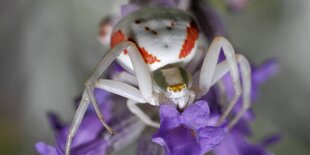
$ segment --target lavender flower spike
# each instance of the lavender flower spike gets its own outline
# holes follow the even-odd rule
[[[219,127],[209,126],[209,120],[210,110],[207,101],[197,101],[187,108],[180,114],[176,108],[170,105],[162,105],[160,108],[160,127],[158,131],[153,135],[153,141],[159,144],[165,148],[165,155],[202,155],[210,151],[215,147],[220,144],[226,134],[226,129]]]
[[[96,115],[92,114],[88,114],[84,119],[82,122],[80,127],[76,135],[72,144],[72,154],[77,155],[82,154],[86,152],[94,154],[97,152],[106,152],[107,148],[107,145],[105,140],[99,138],[100,131],[104,129],[101,126],[100,122],[98,122]],[[56,120],[50,123],[51,125],[55,127],[55,124],[59,124],[60,128],[56,129],[54,127],[56,143],[55,147],[49,145],[42,142],[38,142],[35,146],[37,151],[42,155],[61,155],[65,154],[63,152],[69,127],[68,125],[60,123],[60,122]],[[50,118],[56,116],[54,115],[49,115]],[[53,119],[48,119],[51,120]]]
[[[116,130],[118,134],[114,136],[112,136],[108,133],[104,131],[103,127],[93,128],[94,126],[101,125],[100,122],[96,122],[94,119],[87,116],[82,123],[82,127],[77,135],[73,144],[71,154],[74,155],[99,155],[97,154],[103,155],[118,151],[122,149],[126,146],[134,141],[141,133],[144,130],[145,126],[138,118],[130,114],[127,113],[119,117],[114,118],[112,122],[112,127]],[[62,131],[66,131],[69,129],[66,127],[56,132],[56,146],[51,146],[43,142],[38,142],[35,146],[37,151],[42,155],[64,155],[63,148],[65,144],[65,140],[66,136],[61,134]]]
[[[98,154],[103,155],[111,152],[115,152],[121,149],[126,146],[137,138],[141,133],[144,130],[145,126],[138,118],[130,114],[128,110],[117,107],[120,111],[119,115],[115,116],[111,109],[115,106],[115,95],[107,94],[107,92],[101,89],[95,89],[94,93],[99,104],[101,110],[105,116],[105,117],[118,134],[112,137],[109,133],[107,133],[101,124],[95,112],[90,108],[85,115],[77,132],[73,140],[71,147],[71,155],[96,155]],[[38,153],[42,155],[64,155],[64,149],[69,128],[69,124],[65,124],[61,122],[55,114],[49,114],[48,116],[50,125],[54,131],[56,141],[55,146],[51,146],[43,142],[38,142],[35,146]]]
[[[267,151],[264,145],[257,144],[253,144],[248,141],[245,135],[244,135],[240,132],[236,130],[232,130],[234,131],[231,131],[229,135],[228,135],[220,146],[214,149],[213,153],[215,154],[213,155],[272,155],[271,153]]]

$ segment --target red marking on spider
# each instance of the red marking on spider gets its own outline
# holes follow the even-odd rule
[[[122,30],[120,30],[116,32],[112,35],[111,42],[111,48],[112,48],[118,44],[119,43],[126,40],[129,40],[134,42],[133,40],[129,38],[129,39],[120,31]],[[142,47],[143,48],[138,47],[139,50],[144,60],[147,64],[152,64],[156,62],[160,62],[160,61],[157,57],[150,54]],[[124,54],[128,54],[128,51],[126,50],[124,50]]]
[[[136,44],[137,47],[144,60],[146,64],[152,64],[156,62],[160,62],[160,61],[157,57],[150,54],[142,47],[140,47]],[[132,38],[128,38],[129,41],[135,42]],[[129,52],[125,51],[125,55],[126,54]]]
[[[127,40],[127,38],[121,31],[120,29],[119,31],[118,31],[114,33],[113,34],[111,38],[111,48],[113,48],[115,46],[119,43],[123,41]],[[124,54],[126,54],[129,52],[126,50],[124,50]]]
[[[113,34],[111,38],[111,48],[112,48],[119,43],[125,40],[127,40],[126,36],[120,31],[122,30],[120,30],[114,33]]]
[[[197,39],[198,39],[198,35],[199,33],[197,28],[195,24],[194,23],[193,21],[188,28],[187,26],[187,36],[185,42],[183,44],[181,51],[179,55],[179,58],[184,58],[189,54],[190,54],[191,51],[194,46]]]
[[[142,47],[140,47],[142,48],[138,47],[141,54],[144,60],[147,64],[152,64],[156,62],[160,62],[160,61],[157,57],[150,54]]]

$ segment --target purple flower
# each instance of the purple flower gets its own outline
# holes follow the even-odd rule
[[[268,144],[275,141],[269,139],[260,144],[252,144],[247,140],[247,136],[251,134],[249,123],[255,118],[252,110],[247,111],[240,121],[238,122],[232,130],[228,132],[224,127],[216,127],[214,126],[221,113],[221,107],[217,96],[219,95],[216,89],[211,88],[208,94],[188,107],[181,113],[174,107],[170,105],[162,105],[160,108],[160,127],[152,137],[150,130],[140,136],[137,155],[151,154],[158,155],[163,153],[163,147],[166,155],[201,155],[211,151],[216,155],[271,155],[265,149]],[[93,109],[89,108],[73,140],[71,154],[75,155],[86,154],[90,155],[111,153],[119,150],[126,146],[137,138],[146,126],[136,117],[130,114],[124,107],[125,103],[115,104],[115,99],[111,94],[99,89],[95,89],[95,95],[106,120],[117,133],[113,136],[107,133],[99,121]],[[196,17],[202,32],[210,41],[217,35],[225,35],[226,31],[223,23],[215,9],[206,4],[200,0],[192,0],[188,11]],[[101,23],[99,39],[104,45],[108,46],[111,36],[112,28],[120,18],[125,16],[134,11],[146,6],[178,7],[180,0],[131,0],[128,4],[122,6],[120,15],[114,18],[108,18]],[[49,114],[49,121],[55,133],[56,140],[55,146],[51,146],[42,142],[36,143],[36,148],[39,153],[43,155],[63,155],[69,124],[65,124],[60,121],[55,114]],[[259,85],[276,73],[277,65],[273,59],[259,67],[252,66],[252,82],[251,99],[255,101],[257,94]],[[225,0],[233,10],[239,10],[244,7],[248,0]],[[223,80],[227,91],[227,98],[231,98],[234,94],[233,85],[228,74]],[[117,64],[113,64],[107,75],[110,79],[116,76],[124,70]],[[232,111],[233,115],[239,112],[242,105],[242,99],[240,99]],[[211,103],[209,108],[208,102]]]
[[[272,155],[266,150],[266,146],[270,145],[270,143],[275,143],[278,139],[279,136],[275,136],[269,139],[261,144],[252,144],[247,140],[247,136],[251,134],[251,131],[248,123],[254,119],[254,115],[251,109],[245,113],[242,118],[228,134],[221,144],[214,150],[214,155],[245,155],[249,154],[254,155]],[[270,59],[258,67],[256,66],[252,66],[252,82],[251,99],[252,101],[256,100],[259,86],[268,79],[276,74],[278,70],[278,66],[276,61],[274,59]],[[224,81],[229,98],[233,95],[233,91],[232,84],[228,75],[224,79]],[[240,99],[235,107],[232,112],[235,114],[238,112],[242,104],[242,99]]]
[[[107,152],[116,151],[127,145],[137,138],[143,130],[145,126],[138,118],[130,114],[126,109],[120,110],[119,115],[112,115],[112,109],[114,105],[114,100],[113,95],[109,95],[103,90],[99,89],[95,89],[95,94],[97,101],[100,105],[100,108],[104,115],[106,119],[111,125],[118,134],[116,136],[112,136],[106,132],[99,120],[95,112],[91,109],[86,113],[76,134],[73,139],[71,147],[71,155],[78,155],[87,154],[89,155],[106,154]],[[56,142],[55,147],[44,143],[45,142],[38,142],[35,146],[37,151],[42,155],[63,155],[68,131],[70,124],[65,124],[61,122],[56,115],[52,113],[48,115],[49,121],[55,133]]]
[[[225,0],[227,5],[228,5],[228,7],[234,11],[240,11],[247,7],[249,2],[249,0]]]
[[[129,14],[134,11],[138,10],[145,6],[152,6],[169,7],[176,7],[178,3],[177,0],[152,0],[148,1],[142,0],[132,0],[127,4],[126,4],[121,7],[121,15],[124,16],[128,15]]]
[[[162,105],[160,108],[160,127],[158,131],[153,135],[153,141],[159,144],[165,148],[165,155],[198,155],[206,153],[212,150],[216,146],[220,144],[226,134],[225,128],[211,126],[211,122],[209,120],[210,110],[207,101],[197,101],[191,105],[187,108],[180,114],[176,108],[170,105]]]
[[[266,61],[261,65],[257,66],[253,65],[251,65],[252,75],[251,73],[252,83],[251,96],[251,100],[254,101],[256,100],[258,94],[259,86],[277,74],[279,69],[278,68],[278,64],[276,60],[274,59],[270,59]],[[234,95],[234,91],[232,82],[230,79],[229,75],[226,75],[224,78],[225,87],[227,91],[228,96],[226,97],[230,98]]]
[[[101,126],[102,126],[98,120],[98,119],[95,114],[88,114],[83,120],[77,133],[74,138],[71,148],[71,152],[76,155],[85,153],[86,152],[93,154],[96,154],[96,152],[106,152],[107,146],[106,140],[100,139],[100,132],[103,130]],[[57,121],[51,122],[50,122],[52,126],[56,125],[60,128],[54,128],[55,132],[56,143],[55,147],[49,145],[42,142],[37,143],[36,146],[37,151],[42,155],[60,155],[64,154],[64,148],[69,127],[70,126],[60,123],[57,118]],[[49,115],[50,121],[52,117],[57,117],[54,115]]]
[[[272,155],[270,152],[266,151],[266,146],[264,143],[260,144],[253,144],[248,141],[246,136],[238,131],[236,130],[232,130],[226,137],[224,141],[217,147],[213,150],[214,155]],[[273,138],[273,142],[275,142]]]
[[[252,68],[251,77],[252,86],[251,89],[251,100],[252,104],[257,98],[259,89],[259,86],[278,73],[278,64],[276,60],[275,59],[271,59],[259,66],[256,66],[252,65],[251,68]],[[234,93],[233,85],[229,75],[226,75],[223,79],[224,84],[226,89],[227,98],[231,98],[233,97]],[[254,119],[254,114],[251,108],[243,115],[242,120],[246,122],[251,121]],[[235,107],[233,108],[232,113],[235,114],[241,109],[242,103],[242,98],[240,98],[237,102]]]

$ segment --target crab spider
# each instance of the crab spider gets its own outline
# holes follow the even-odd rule
[[[105,121],[93,94],[95,88],[99,88],[118,95],[128,98],[127,105],[130,111],[138,117],[146,124],[155,127],[159,127],[159,123],[151,120],[136,104],[150,104],[154,106],[158,106],[164,102],[170,102],[180,109],[184,109],[196,99],[207,93],[211,87],[221,80],[223,76],[229,73],[232,79],[235,94],[219,119],[216,125],[221,125],[225,120],[241,95],[243,98],[243,105],[239,113],[227,124],[230,130],[250,106],[251,73],[250,66],[246,58],[242,55],[236,54],[232,46],[228,40],[220,36],[215,37],[215,38],[205,53],[205,47],[198,45],[199,32],[194,19],[190,15],[183,11],[177,9],[155,8],[147,8],[132,13],[120,20],[113,30],[111,40],[111,49],[98,64],[94,71],[85,83],[85,87],[80,104],[74,116],[72,124],[68,134],[66,145],[66,155],[70,155],[70,148],[72,140],[80,124],[88,105],[92,104],[103,126],[113,135],[114,132]],[[98,79],[115,60],[126,70],[114,76],[112,79]],[[218,63],[219,56],[221,48],[226,59],[220,63]],[[241,86],[239,73],[242,79],[242,88]],[[240,66],[241,75],[238,66]]]

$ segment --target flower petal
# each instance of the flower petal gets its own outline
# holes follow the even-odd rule
[[[40,155],[61,155],[57,152],[56,148],[53,147],[44,143],[45,142],[39,142],[35,144],[35,147],[37,151]]]
[[[126,16],[131,13],[135,11],[140,9],[142,7],[133,3],[128,3],[130,4],[122,5],[121,8],[121,15],[122,17]]]
[[[152,141],[157,143],[164,147],[165,149],[165,155],[199,155],[201,151],[200,147],[192,130],[189,129],[184,126],[179,126],[179,127],[171,129],[166,130],[162,129],[159,129],[153,136],[153,137]]]
[[[100,154],[102,155],[106,154],[107,150],[107,146],[108,147],[106,142],[105,141],[101,139],[98,139],[94,141],[90,141],[92,142],[85,145],[79,146],[79,148],[77,149],[72,150],[71,154],[76,155],[96,155]]]
[[[264,139],[260,144],[261,146],[266,147],[267,147],[274,144],[279,142],[283,138],[282,135],[278,134],[273,134],[275,135],[271,135],[264,138]]]
[[[161,105],[160,108],[160,113],[159,111],[160,119],[160,128],[164,129],[168,129],[173,128],[179,126],[181,122],[180,121],[180,114],[175,107],[174,107],[170,105]]]
[[[196,130],[207,125],[209,116],[210,114],[210,110],[207,102],[202,100],[201,100],[194,103],[187,108],[185,110],[181,115],[181,122],[187,126],[192,129],[196,129]]]
[[[47,114],[48,120],[48,121],[54,131],[59,131],[62,127],[63,129],[63,124],[60,120],[59,117],[54,113],[50,112]]]
[[[99,120],[95,114],[91,114],[86,117],[85,117],[80,126],[74,138],[73,139],[72,147],[78,146],[82,144],[87,143],[95,139],[100,135],[98,135],[103,129],[103,128]],[[65,135],[64,137],[66,137]]]
[[[229,8],[233,10],[234,11],[240,11],[247,7],[249,2],[247,1],[249,0],[226,0],[226,2]]]
[[[263,64],[257,67],[254,67],[253,69],[255,73],[251,76],[253,76],[253,81],[256,81],[258,85],[263,83],[270,79],[271,77],[275,75],[279,72],[279,68],[277,60],[274,58],[270,59],[269,59],[263,63]]]
[[[225,137],[227,133],[225,129],[217,127],[206,127],[199,130],[198,131],[198,136],[197,136],[200,142],[201,149],[206,153],[207,152],[211,151],[213,149],[222,142]]]
[[[226,137],[224,141],[222,142],[220,146],[216,147],[214,150],[214,154],[217,155],[249,155],[247,154],[254,155],[273,155],[267,151],[266,151],[264,147],[260,145],[254,144],[249,143],[245,136],[243,134],[236,130],[232,130]]]

